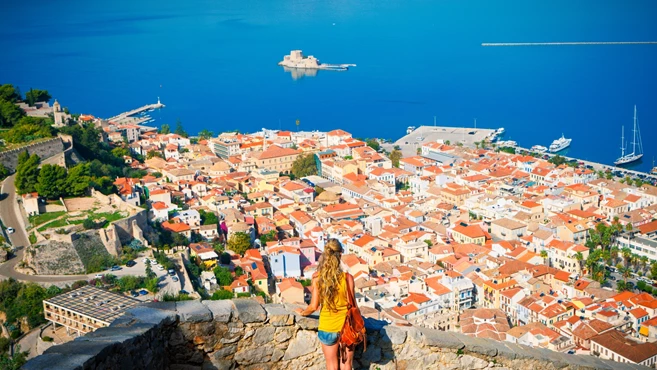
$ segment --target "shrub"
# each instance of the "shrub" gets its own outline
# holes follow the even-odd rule
[[[211,297],[211,300],[221,300],[232,299],[234,296],[232,292],[225,290],[218,290],[220,291],[216,291]]]
[[[42,339],[43,341],[48,342],[52,342],[53,340],[53,338],[48,336],[43,336]]]
[[[246,298],[251,297],[251,294],[249,293],[238,293],[237,296],[239,298]]]

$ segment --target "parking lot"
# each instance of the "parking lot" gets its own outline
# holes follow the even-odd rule
[[[154,298],[160,300],[166,294],[173,295],[177,295],[181,289],[180,281],[174,281],[174,277],[180,279],[180,271],[176,268],[175,275],[171,276],[166,270],[158,268],[154,262],[151,266],[151,268],[158,278],[159,282],[159,291],[155,294],[150,293],[136,297],[134,298],[143,301],[152,301]],[[131,275],[138,276],[146,276],[146,263],[144,263],[144,257],[141,256],[134,260],[136,264],[131,267],[124,266],[119,270],[113,271],[110,269],[96,274],[96,276],[110,274],[119,277]]]

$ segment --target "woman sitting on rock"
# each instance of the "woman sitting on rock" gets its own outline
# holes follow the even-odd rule
[[[300,309],[295,310],[302,316],[307,316],[313,313],[321,306],[318,331],[318,338],[321,343],[326,363],[327,370],[343,370],[352,369],[354,351],[346,350],[346,360],[338,361],[338,339],[346,318],[348,302],[347,291],[347,283],[354,292],[354,281],[351,275],[342,271],[341,264],[342,247],[338,239],[330,239],[326,244],[322,255],[319,261],[318,269],[312,280],[312,297],[310,305],[304,310]]]

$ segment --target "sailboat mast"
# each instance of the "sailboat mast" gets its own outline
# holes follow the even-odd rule
[[[633,156],[636,152],[636,124],[637,120],[636,115],[636,104],[634,107],[634,117],[633,136],[633,143],[632,141],[633,149],[632,154]]]
[[[621,145],[621,158],[625,156],[625,150],[624,133],[624,126],[622,126],[622,130]]]

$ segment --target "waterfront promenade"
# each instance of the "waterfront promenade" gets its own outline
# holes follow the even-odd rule
[[[558,154],[568,160],[575,160],[587,166],[591,166],[596,171],[602,171],[604,172],[608,170],[615,171],[620,171],[626,173],[631,177],[641,175],[645,176],[649,179],[657,181],[657,176],[646,172],[637,171],[621,167],[594,162],[580,159],[559,154],[560,153],[542,153],[541,156],[548,155],[550,158]],[[534,152],[527,148],[520,147],[516,146],[515,148],[517,153],[523,150],[529,152]]]

